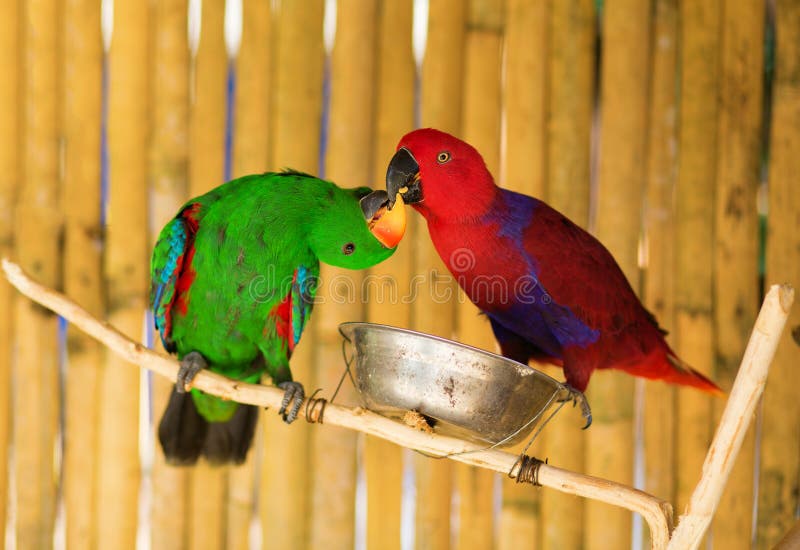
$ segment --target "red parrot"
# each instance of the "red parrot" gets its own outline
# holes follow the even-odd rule
[[[722,393],[717,385],[682,361],[665,341],[665,332],[659,326],[654,316],[642,305],[614,258],[601,242],[554,209],[535,198],[498,187],[477,150],[463,141],[436,129],[418,129],[403,136],[387,169],[386,186],[391,202],[398,194],[425,218],[434,247],[468,297],[487,315],[504,356],[524,364],[533,359],[562,366],[568,385],[583,393],[595,369],[619,369],[636,376],[692,386],[711,393]]]

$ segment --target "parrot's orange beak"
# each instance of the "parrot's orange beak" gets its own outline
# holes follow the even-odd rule
[[[368,224],[370,230],[379,242],[388,248],[395,248],[404,235],[406,227],[406,215],[403,200],[398,194],[394,207],[390,211],[388,208],[388,203],[381,206],[374,215]]]
[[[375,190],[360,199],[360,205],[369,229],[380,243],[387,248],[394,248],[403,237],[406,226],[406,215],[402,199],[399,199],[400,207],[389,210],[390,202],[388,193],[384,190]]]

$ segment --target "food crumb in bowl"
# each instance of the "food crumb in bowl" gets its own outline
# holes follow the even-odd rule
[[[409,426],[429,434],[433,434],[433,429],[424,416],[418,412],[414,411],[406,411],[403,417],[403,422]]]

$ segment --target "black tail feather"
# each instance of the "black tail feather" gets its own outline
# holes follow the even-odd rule
[[[215,464],[233,463],[242,464],[245,460],[252,442],[258,418],[258,407],[240,404],[231,419],[223,423],[210,423],[208,432],[203,449],[203,454],[210,463]]]
[[[252,442],[258,418],[258,407],[240,404],[229,422],[209,422],[200,415],[195,406],[190,392],[178,394],[173,387],[167,407],[159,424],[158,437],[168,463],[174,465],[194,465],[202,453],[210,463],[219,465],[227,463],[240,464],[244,462]]]
[[[168,463],[175,465],[192,465],[196,462],[203,448],[208,430],[208,423],[198,412],[195,407],[190,392],[179,393],[173,388],[167,407],[159,424],[158,437]]]

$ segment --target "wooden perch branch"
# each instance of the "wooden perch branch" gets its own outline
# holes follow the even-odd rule
[[[763,386],[771,359],[793,298],[792,288],[774,286],[768,295],[752,336],[720,427],[704,468],[704,477],[694,495],[685,522],[687,526],[681,533],[682,540],[699,540],[708,525],[741,443],[743,435]],[[519,473],[516,455],[496,450],[481,450],[481,446],[453,438],[422,432],[358,407],[352,408],[328,404],[324,412],[324,423],[360,431],[433,456],[443,457],[517,477]],[[179,363],[171,358],[152,351],[128,338],[109,324],[99,321],[67,297],[32,280],[15,264],[3,258],[2,264],[8,280],[24,295],[57,313],[125,359],[175,381]],[[622,484],[542,464],[538,471],[538,484],[570,494],[603,501],[641,514],[649,526],[653,548],[661,549],[667,547],[671,529],[672,509],[670,504],[656,497]],[[237,402],[278,409],[284,393],[276,388],[238,382],[207,371],[201,371],[192,384],[204,392]],[[684,548],[673,541],[669,548]],[[301,408],[301,414],[305,416],[305,408]]]
[[[481,450],[481,446],[453,438],[422,432],[359,407],[353,408],[327,404],[324,411],[324,423],[349,428],[394,442],[399,445],[439,457],[448,456],[454,460],[516,477],[518,471],[516,455],[496,450]],[[3,258],[3,268],[9,281],[24,295],[57,313],[128,361],[175,381],[179,365],[174,359],[157,353],[130,339],[107,323],[99,321],[67,297],[32,280],[15,264]],[[603,501],[641,514],[649,526],[652,538],[653,548],[666,548],[671,528],[672,509],[670,504],[653,496],[625,485],[542,464],[538,472],[538,484],[570,494]],[[238,382],[208,371],[201,371],[193,381],[193,386],[207,393],[239,402],[278,410],[284,393],[277,388]],[[301,415],[305,416],[305,407],[301,407]]]
[[[788,285],[772,285],[757,319],[719,425],[703,465],[702,476],[691,497],[685,514],[681,516],[680,522],[669,544],[669,549],[696,549],[710,524],[721,497],[760,397],[764,389],[769,368],[794,299],[794,289]]]

